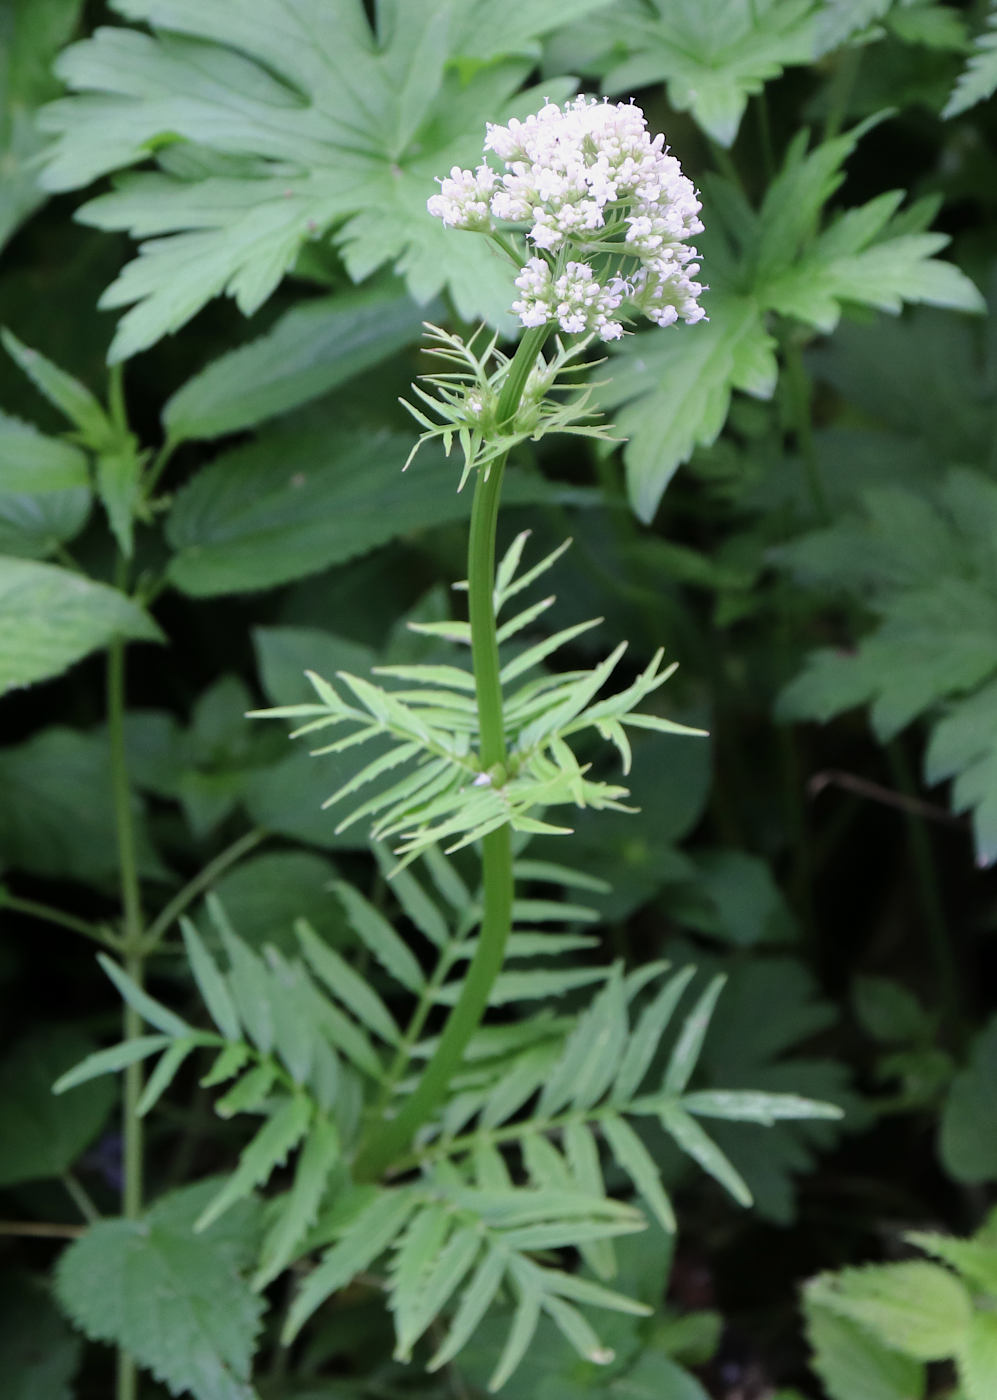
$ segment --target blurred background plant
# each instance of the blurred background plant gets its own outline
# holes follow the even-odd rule
[[[693,1087],[790,1091],[840,1103],[844,1121],[717,1126],[715,1140],[755,1198],[754,1213],[738,1213],[663,1140],[654,1162],[678,1205],[678,1241],[652,1231],[617,1240],[618,1287],[655,1311],[611,1317],[612,1367],[580,1361],[547,1318],[513,1383],[516,1395],[799,1400],[993,1400],[997,1369],[987,1310],[995,1286],[986,1212],[997,1171],[992,875],[997,846],[997,620],[994,296],[994,6],[878,0],[378,0],[198,0],[0,0],[0,321],[7,329],[0,395],[0,627],[4,1052],[0,1068],[0,1360],[13,1397],[107,1396],[113,1353],[85,1342],[52,1300],[53,1269],[70,1319],[137,1356],[140,1393],[295,1400],[482,1393],[511,1324],[499,1311],[437,1376],[396,1360],[376,1275],[337,1295],[291,1349],[280,1345],[284,1281],[254,1294],[249,1273],[269,1207],[251,1193],[200,1237],[189,1232],[250,1136],[183,1064],[145,1127],[138,1063],[125,1070],[123,1127],[107,1078],[53,1098],[50,1084],[84,1056],[121,1038],[121,1005],[92,955],[103,946],[172,1008],[201,1014],[176,923],[186,913],[214,954],[222,946],[201,899],[213,890],[243,945],[293,958],[299,919],[391,1002],[391,986],[331,885],[346,878],[392,919],[398,904],[358,825],[341,832],[319,804],[346,779],[243,716],[249,708],[308,700],[305,666],[324,674],[435,659],[432,638],[406,627],[447,617],[469,508],[441,451],[425,447],[400,485],[413,427],[396,400],[422,370],[421,323],[511,331],[503,273],[484,248],[425,217],[435,175],[476,160],[484,126],[581,90],[638,100],[702,191],[708,322],[673,337],[643,329],[612,352],[612,384],[602,398],[625,446],[558,438],[522,448],[508,479],[504,545],[528,525],[538,557],[573,535],[558,568],[553,626],[605,618],[572,643],[583,667],[627,636],[637,668],[661,643],[682,666],[669,685],[670,716],[711,729],[710,744],[652,736],[634,744],[634,817],[581,813],[570,860],[610,888],[587,889],[572,937],[599,940],[528,1009],[562,1023],[589,1001],[600,961],[697,967],[684,1012],[721,971],[728,981]],[[110,1317],[88,1319],[65,1243],[114,1226],[122,1191],[156,1248],[83,1275],[83,1295],[107,1292]],[[165,1300],[136,1329],[129,1296]],[[535,861],[564,858],[547,837],[529,847]],[[133,1044],[142,1029],[133,1003],[123,1029]]]

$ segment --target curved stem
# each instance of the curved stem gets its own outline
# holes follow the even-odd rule
[[[143,918],[130,785],[124,735],[125,701],[125,639],[117,636],[109,646],[107,672],[107,698],[111,777],[120,871],[120,883],[123,911],[122,958],[126,972],[141,987],[144,969]],[[128,1065],[124,1071],[122,1135],[123,1171],[122,1212],[126,1219],[137,1219],[142,1211],[144,1131],[137,1109],[142,1090],[143,1077],[141,1064]],[[123,1348],[118,1351],[116,1400],[135,1400],[137,1393],[137,1370],[134,1360]],[[143,1030],[140,1014],[127,1003],[123,1013],[123,1038],[126,1043],[140,1036]],[[123,590],[127,582],[127,561],[120,559],[116,571],[116,585]]]
[[[52,906],[11,894],[0,888],[0,909],[7,909],[72,931],[99,943],[112,950],[117,950],[120,942],[110,930],[77,917]]]
[[[87,1224],[94,1224],[101,1218],[100,1213],[85,1189],[72,1172],[67,1171],[61,1178],[63,1185]]]
[[[815,442],[811,412],[811,388],[799,343],[788,331],[784,343],[789,405],[792,426],[796,436],[798,449],[802,460],[815,513],[821,524],[829,524],[833,514],[821,471]]]
[[[357,1180],[377,1179],[409,1145],[417,1131],[443,1099],[467,1045],[481,1022],[494,983],[502,966],[511,922],[514,891],[510,831],[507,825],[486,835],[481,843],[483,916],[476,950],[438,1044],[415,1089],[396,1117],[383,1124],[359,1149],[353,1171]],[[494,601],[495,541],[502,480],[506,459],[503,455],[476,481],[468,548],[469,613],[480,739],[479,764],[499,784],[503,783],[506,752]],[[517,347],[499,397],[497,418],[503,424],[516,413],[530,371],[549,333],[548,325],[528,330]]]
[[[199,895],[213,884],[223,872],[266,839],[268,833],[261,829],[253,829],[227,847],[186,884],[164,908],[150,925],[145,935],[143,949],[146,954],[153,951],[168,931],[170,927]]]
[[[480,1023],[495,979],[503,963],[511,916],[513,896],[513,878],[510,831],[507,825],[483,838],[482,849],[484,915],[475,955],[468,969],[457,1001],[445,1026],[436,1049],[412,1094],[395,1117],[387,1121],[366,1145],[361,1147],[354,1162],[354,1179],[361,1181],[377,1179],[410,1144],[415,1134],[445,1096],[449,1083],[463,1056],[463,1052]]]

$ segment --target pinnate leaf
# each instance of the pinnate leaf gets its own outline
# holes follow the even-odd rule
[[[189,920],[183,919],[182,932],[189,965],[205,1005],[219,1031],[228,1041],[238,1042],[240,1034],[240,1025],[233,1000],[225,980],[216,963],[194,926]]]
[[[59,1078],[53,1087],[55,1093],[60,1094],[98,1077],[121,1070],[148,1057],[171,1044],[171,1037],[160,1034],[134,1037],[102,1051],[95,1052],[87,1056],[78,1064]]]
[[[305,1143],[300,1153],[291,1190],[280,1202],[279,1213],[263,1240],[259,1267],[253,1281],[253,1287],[258,1291],[267,1286],[291,1261],[296,1247],[314,1222],[332,1171],[340,1156],[339,1135],[334,1123],[319,1113],[311,1123]]]
[[[340,1241],[327,1251],[314,1270],[306,1279],[294,1300],[284,1332],[285,1341],[292,1340],[308,1317],[332,1294],[349,1283],[354,1276],[375,1261],[403,1230],[417,1203],[416,1195],[406,1187],[389,1191],[379,1191],[361,1208],[348,1225]]]
[[[205,1230],[236,1202],[248,1196],[256,1186],[265,1184],[276,1167],[283,1163],[308,1129],[312,1113],[311,1103],[304,1094],[296,1094],[282,1101],[241,1154],[238,1166],[223,1187],[201,1213],[195,1223],[195,1230],[199,1233]]]

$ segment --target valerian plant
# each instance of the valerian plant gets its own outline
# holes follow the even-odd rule
[[[581,98],[487,130],[485,159],[473,173],[454,166],[427,207],[460,237],[480,233],[514,266],[509,295],[524,332],[511,356],[481,332],[470,340],[430,326],[430,347],[448,368],[417,389],[422,437],[459,445],[474,493],[467,547],[467,619],[413,624],[452,654],[450,659],[380,666],[374,675],[310,676],[315,699],[259,713],[296,722],[295,736],[319,742],[314,759],[372,749],[328,798],[344,829],[364,821],[413,941],[349,882],[335,886],[347,920],[382,977],[366,979],[304,919],[296,925],[297,951],[253,950],[212,900],[213,945],[184,919],[186,958],[213,1028],[203,1030],[152,997],[125,967],[103,955],[104,968],[148,1032],[86,1058],[58,1082],[60,1091],[157,1057],[134,1112],[149,1113],[193,1054],[213,1053],[204,1087],[227,1086],[214,1105],[219,1116],[262,1118],[229,1176],[198,1198],[180,1272],[199,1267],[204,1239],[288,1166],[291,1176],[264,1204],[247,1316],[258,1315],[260,1294],[290,1267],[298,1277],[281,1335],[289,1345],[320,1307],[359,1278],[377,1277],[393,1318],[399,1362],[431,1333],[430,1370],[454,1360],[495,1306],[512,1306],[507,1332],[488,1384],[496,1391],[514,1374],[545,1318],[587,1362],[613,1362],[587,1314],[591,1307],[641,1315],[648,1307],[611,1288],[615,1239],[648,1226],[673,1232],[676,1218],[645,1135],[653,1124],[744,1205],[752,1199],[744,1179],[701,1125],[702,1118],[755,1122],[838,1117],[841,1110],[794,1094],[689,1088],[725,978],[715,976],[683,1015],[678,1008],[694,972],[656,961],[636,971],[561,963],[593,941],[578,930],[594,916],[571,895],[599,883],[528,852],[534,836],[570,836],[565,809],[627,809],[628,789],[605,774],[600,738],[628,774],[633,730],[702,738],[648,706],[672,673],[661,653],[613,690],[625,643],[591,668],[552,672],[547,663],[594,622],[539,635],[536,626],[554,599],[528,594],[564,551],[530,559],[524,531],[496,565],[496,531],[507,456],[518,443],[557,431],[604,435],[577,377],[591,339],[618,340],[636,315],[663,328],[704,319],[697,255],[688,240],[703,230],[696,190],[635,105]],[[180,1227],[151,1212],[142,1237],[135,1222],[99,1222],[62,1257],[58,1297],[88,1334],[121,1344],[170,1385],[206,1400],[250,1394],[248,1349],[218,1328],[209,1360],[184,1352],[182,1325],[138,1320],[127,1308],[126,1288],[155,1288]],[[598,990],[575,1017],[528,1014],[530,1001],[586,983]],[[609,1194],[604,1173],[611,1160],[642,1206]],[[454,858],[467,847],[478,854],[481,871],[470,879]],[[485,1019],[489,1009],[509,1007],[519,1019]],[[407,1019],[390,1009],[408,997]],[[94,1272],[110,1280],[96,1293]]]
[[[758,1301],[789,1335],[797,1251],[758,1249],[758,1229],[832,1219],[834,1269],[889,1238],[890,1265],[824,1274],[805,1291],[813,1375],[782,1365],[801,1348],[759,1342],[754,1358],[780,1399],[909,1400],[928,1385],[978,1400],[994,1393],[992,1241],[939,1235],[939,1211],[961,1236],[997,1172],[992,1106],[997,1022],[973,1037],[953,934],[986,935],[990,911],[945,928],[972,817],[980,865],[997,853],[992,346],[974,321],[994,244],[986,226],[995,8],[906,0],[108,0],[99,26],[53,57],[93,9],[72,0],[9,0],[0,29],[0,243],[53,193],[90,189],[71,227],[61,199],[17,234],[0,275],[6,356],[0,435],[0,687],[11,732],[0,749],[0,851],[9,1024],[68,1011],[69,1024],[34,1026],[0,1061],[3,1248],[36,1273],[0,1272],[0,1365],[11,1393],[107,1397],[106,1342],[118,1349],[117,1400],[172,1392],[224,1400],[450,1400],[500,1382],[531,1400],[626,1395],[701,1400],[723,1326],[758,1341]],[[841,1129],[806,1102],[829,1099],[880,1120],[865,1179],[843,1210],[832,1158],[804,1194],[794,1185]],[[703,197],[642,125],[631,91],[696,168]],[[849,961],[864,1046],[825,997]],[[725,1312],[693,1311],[683,1289],[710,1262]],[[430,372],[407,389],[422,323],[429,322]],[[948,812],[913,780],[921,753],[925,783],[953,781]],[[104,973],[65,946],[82,936],[102,948]],[[501,558],[481,567],[502,493]],[[477,563],[458,560],[473,496]],[[851,1058],[866,1067],[867,1107],[847,1087]],[[947,832],[939,881],[925,814]],[[915,1243],[950,1267],[895,1258]],[[903,822],[914,859],[900,860],[891,833]],[[936,1192],[932,1161],[965,1191]],[[710,724],[711,744],[665,716]],[[124,1119],[108,1125],[120,1068]],[[677,1211],[684,1228],[667,1304]],[[893,1231],[922,1212],[931,1234]]]

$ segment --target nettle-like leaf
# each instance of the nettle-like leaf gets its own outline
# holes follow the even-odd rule
[[[44,560],[58,553],[61,547],[78,535],[86,524],[91,512],[91,493],[86,487],[41,492],[0,492],[0,554],[19,558]]]
[[[147,641],[162,641],[161,631],[143,607],[119,591],[63,567],[27,559],[0,556],[0,693],[56,676],[93,651],[103,648],[117,635]]]
[[[263,1302],[251,1292],[245,1276],[259,1233],[258,1204],[246,1201],[223,1224],[200,1236],[193,1224],[214,1184],[207,1181],[160,1199],[140,1220],[100,1220],[63,1253],[56,1271],[56,1296],[69,1317],[88,1337],[121,1346],[165,1384],[172,1396],[193,1395],[196,1400],[255,1400],[256,1393],[250,1383],[250,1368]]]
[[[972,52],[942,112],[942,117],[952,117],[960,114],[979,102],[988,99],[997,89],[997,3],[991,0],[985,27],[974,40]]]
[[[175,551],[167,573],[172,584],[192,596],[202,597],[269,588],[354,558],[398,537],[466,516],[471,500],[454,492],[455,467],[437,450],[426,453],[401,495],[399,481],[410,439],[389,429],[343,428],[329,421],[315,425],[276,424],[249,443],[221,454],[179,490],[167,521],[167,538]],[[508,481],[509,501],[552,501],[561,498],[563,489],[539,476],[512,472]]]
[[[864,493],[865,517],[844,522],[777,550],[776,559],[803,581],[862,599],[878,623],[853,651],[822,649],[811,654],[805,670],[783,692],[778,705],[781,717],[826,719],[858,705],[869,704],[873,730],[884,742],[922,714],[939,720],[924,763],[928,782],[954,777],[953,802],[958,810],[973,809],[978,856],[985,864],[997,857],[997,830],[990,777],[994,765],[993,678],[997,669],[997,583],[992,554],[993,531],[997,528],[997,486],[980,472],[954,470],[938,488],[921,495],[897,486]]]
[[[925,1362],[952,1360],[966,1400],[986,1400],[997,1383],[997,1330],[992,1309],[997,1291],[997,1240],[992,1212],[973,1238],[962,1239],[921,1231],[907,1232],[906,1239],[943,1263],[920,1260],[859,1268],[819,1276],[806,1287],[804,1301],[810,1339],[815,1348],[814,1366],[833,1400],[904,1400],[924,1394],[926,1382]]]
[[[50,492],[86,486],[88,482],[88,467],[86,455],[72,443],[42,434],[31,425],[4,413],[0,413],[0,491]]]
[[[119,854],[115,838],[115,817],[107,732],[102,730],[87,732],[54,726],[41,730],[23,743],[0,750],[0,786],[6,798],[0,808],[0,858],[6,866],[54,879],[69,879],[105,889],[118,870]],[[136,834],[136,854],[140,873],[147,878],[172,878],[152,848],[142,802],[136,797],[132,803],[132,819]]]
[[[360,820],[371,820],[373,839],[394,842],[403,863],[438,842],[453,852],[507,823],[522,833],[563,834],[567,829],[544,820],[538,812],[558,804],[625,810],[626,788],[593,779],[567,741],[591,730],[618,748],[625,774],[630,767],[629,727],[668,733],[703,733],[635,708],[670,678],[675,666],[662,669],[661,651],[628,687],[604,699],[597,699],[622,657],[625,643],[590,671],[552,675],[540,669],[549,656],[594,625],[595,621],[574,625],[507,657],[501,672],[508,760],[503,772],[482,771],[478,756],[478,720],[472,673],[459,664],[381,665],[375,672],[396,682],[392,689],[343,671],[338,674],[341,689],[309,672],[318,701],[255,712],[260,716],[304,721],[292,738],[341,727],[347,733],[312,753],[333,755],[379,739],[378,754],[327,799],[328,807],[371,787],[374,794],[351,808],[338,830]],[[518,637],[555,602],[550,596],[503,621],[504,606],[554,564],[566,545],[520,574],[519,569],[528,531],[515,539],[496,574],[495,600],[500,645]],[[413,631],[469,645],[468,622],[410,623]]]
[[[81,1360],[82,1340],[68,1326],[51,1299],[50,1291],[42,1277],[6,1269],[0,1276],[0,1361],[8,1400],[73,1400],[73,1380]]]
[[[870,1332],[848,1317],[824,1307],[808,1292],[805,1296],[806,1333],[813,1353],[809,1361],[831,1400],[923,1400],[926,1386],[926,1369],[924,1364],[891,1349]]]
[[[758,212],[726,181],[711,179],[705,185],[713,219],[699,242],[710,273],[709,321],[678,344],[648,332],[628,339],[614,358],[617,369],[610,387],[599,395],[599,404],[615,410],[617,429],[627,440],[624,455],[630,500],[641,519],[650,521],[675,470],[699,446],[711,446],[724,427],[734,389],[765,399],[772,397],[778,380],[777,346],[769,328],[773,314],[791,318],[825,334],[836,327],[843,312],[854,304],[897,313],[905,303],[923,302],[974,312],[985,309],[980,292],[959,269],[934,257],[948,242],[947,236],[924,231],[937,207],[925,200],[901,212],[902,192],[890,192],[829,219],[821,231],[825,206],[844,179],[843,165],[869,124],[808,149],[808,133],[800,132],[787,150],[781,170],[768,189]]]
[[[140,514],[147,519],[147,510],[143,501],[141,480],[145,457],[123,419],[105,409],[86,386],[37,351],[23,344],[9,330],[1,329],[0,336],[3,346],[40,393],[66,418],[75,430],[72,437],[91,453],[94,459],[94,484],[121,552],[128,558],[132,554],[134,517]],[[33,455],[37,456],[39,444],[35,443]],[[80,484],[86,481],[84,458],[84,473]]]
[[[110,358],[123,359],[184,324],[209,298],[228,293],[248,315],[265,301],[309,241],[332,234],[355,281],[386,263],[394,265],[422,304],[446,286],[464,317],[502,318],[510,302],[505,271],[481,241],[453,237],[424,211],[438,172],[473,162],[484,124],[533,111],[544,95],[557,100],[571,91],[566,79],[517,96],[542,32],[598,7],[604,0],[565,0],[542,6],[475,0],[473,4],[380,0],[373,32],[360,0],[259,0],[250,16],[219,0],[114,0],[117,12],[154,30],[106,28],[62,54],[59,75],[79,95],[50,105],[42,118],[57,140],[43,177],[47,189],[78,189],[102,175],[142,164],[153,152],[158,169],[124,175],[115,190],[85,204],[80,216],[89,223],[149,240],[104,296],[104,306],[133,306],[121,321]]]
[[[179,388],[165,404],[161,418],[169,442],[177,444],[194,439],[213,439],[250,428],[304,405],[368,370],[419,337],[420,313],[395,278],[380,278],[361,288],[340,291],[333,296],[304,301],[280,317],[266,334],[217,358]]]
[[[810,1286],[809,1296],[817,1305],[855,1321],[890,1348],[914,1360],[931,1361],[948,1358],[960,1349],[969,1327],[972,1309],[969,1294],[952,1272],[938,1265],[918,1259],[890,1265],[852,1268],[833,1275],[824,1275]]]
[[[107,1120],[114,1102],[113,1088],[108,1083],[93,1083],[85,1092],[68,1099],[55,1099],[50,1092],[53,1079],[89,1049],[88,1041],[69,1026],[40,1028],[19,1041],[0,1061],[0,1112],[7,1127],[0,1145],[0,1184],[4,1185],[64,1175],[97,1136]]]
[[[939,1155],[947,1173],[959,1182],[980,1183],[997,1180],[997,1122],[990,1106],[993,1080],[997,1067],[997,1019],[993,1018],[975,1037],[967,1063],[953,1078],[942,1111],[938,1144]]]

